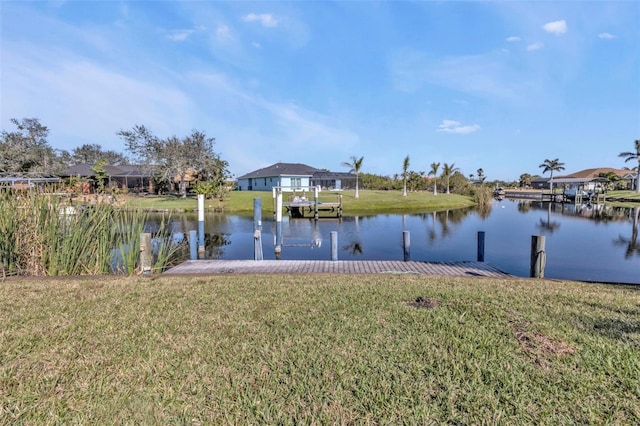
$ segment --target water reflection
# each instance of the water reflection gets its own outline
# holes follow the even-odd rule
[[[356,215],[353,219],[354,231],[350,236],[349,243],[341,247],[343,251],[347,251],[351,257],[355,257],[363,254],[362,244],[360,236],[360,225],[359,227],[360,217]]]
[[[547,212],[547,216],[546,220],[541,217],[540,222],[538,225],[538,229],[540,229],[543,233],[547,234],[551,234],[555,232],[560,226],[560,221],[551,221],[551,209],[552,203],[549,203]]]
[[[633,208],[631,213],[632,223],[631,238],[626,238],[619,234],[618,240],[614,240],[614,245],[622,246],[626,246],[625,254],[625,258],[629,259],[635,254],[636,256],[640,256],[640,244],[638,241],[638,232],[640,211],[639,207]]]
[[[548,263],[545,275],[549,277],[593,280],[639,282],[637,271],[640,267],[640,242],[638,236],[640,208],[624,209],[601,205],[580,205],[504,199],[495,201],[490,214],[473,209],[460,209],[412,214],[392,214],[357,216],[346,216],[341,219],[301,219],[283,218],[283,249],[280,258],[294,260],[331,259],[331,244],[324,244],[334,230],[338,235],[338,260],[403,260],[402,234],[405,229],[411,233],[411,256],[413,260],[436,261],[467,261],[476,259],[476,235],[478,231],[486,232],[485,253],[487,262],[515,275],[528,276],[529,268],[531,235],[543,233],[547,236]],[[253,217],[210,213],[205,218],[206,258],[225,259],[252,259],[254,250]],[[190,231],[198,229],[197,214],[172,215],[170,222],[171,230],[183,240]],[[263,218],[263,251],[265,260],[274,259],[275,223],[271,217]]]

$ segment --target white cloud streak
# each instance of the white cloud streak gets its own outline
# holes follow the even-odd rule
[[[567,31],[567,25],[565,20],[560,20],[558,21],[554,21],[544,24],[543,29],[548,32],[556,35],[560,35],[566,33]]]
[[[502,52],[494,52],[483,55],[469,55],[437,59],[432,58],[425,53],[412,49],[405,49],[392,56],[390,63],[390,69],[394,87],[400,91],[411,93],[419,90],[426,85],[435,85],[479,97],[515,101],[521,101],[526,93],[536,93],[538,84],[534,78],[523,77],[519,71],[509,66]]]
[[[544,45],[542,42],[537,42],[527,45],[527,51],[533,51],[541,49]]]
[[[470,125],[463,125],[460,122],[452,120],[443,120],[439,126],[437,131],[440,132],[465,135],[478,131],[480,128],[480,126],[476,124]]]
[[[234,40],[233,39],[233,35],[232,37],[231,32],[228,26],[224,25],[218,25],[215,32],[217,40],[225,42]]]
[[[167,39],[178,42],[182,42],[188,40],[186,39],[196,31],[191,29],[189,30],[176,30],[174,31],[170,34],[166,36]]]
[[[242,20],[246,22],[258,22],[264,27],[273,28],[278,26],[279,22],[272,14],[259,14],[251,13],[244,16],[243,15]]]
[[[616,37],[616,36],[607,32],[605,32],[598,34],[598,36],[601,39],[615,39]]]
[[[507,42],[518,42],[522,40],[520,37],[516,36],[511,36],[506,39]]]

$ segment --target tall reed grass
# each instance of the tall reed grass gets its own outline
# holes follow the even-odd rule
[[[146,212],[115,209],[107,204],[97,204],[89,206],[73,205],[59,198],[33,193],[19,193],[0,191],[0,264],[3,276],[14,275],[47,276],[108,274],[112,273],[135,274],[140,270],[140,234],[145,231]],[[173,243],[169,231],[164,225],[154,235],[155,249],[153,270],[159,271],[167,267],[184,248]]]

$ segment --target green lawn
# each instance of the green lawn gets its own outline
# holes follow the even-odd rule
[[[375,191],[361,190],[359,198],[355,199],[353,191],[329,192],[330,191],[320,192],[319,201],[334,202],[338,201],[338,195],[342,195],[344,215],[368,213],[385,213],[413,211],[432,211],[453,208],[469,207],[475,204],[471,198],[455,194],[439,194],[435,197],[432,193],[420,192],[410,192],[405,198],[400,191]],[[273,212],[273,201],[272,192],[258,191],[232,191],[224,201],[214,200],[205,200],[205,209],[222,209],[226,212],[240,214],[251,214],[253,210],[253,198],[262,198],[262,206],[264,214]],[[145,197],[129,196],[118,196],[119,200],[123,201],[127,207],[160,210],[197,210],[197,198],[193,195],[185,199],[173,196],[149,196]]]
[[[0,284],[0,424],[443,424],[639,424],[640,410],[640,288],[540,280],[426,277],[414,275],[270,275],[262,276],[154,277],[99,277],[71,280],[9,280]],[[420,296],[423,303],[410,305]]]

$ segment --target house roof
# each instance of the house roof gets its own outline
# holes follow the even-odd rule
[[[138,165],[121,165],[115,166],[109,165],[105,165],[104,168],[108,175],[114,177],[149,177],[151,174]],[[62,176],[73,176],[90,177],[96,175],[92,168],[93,167],[85,163],[81,163],[70,167],[59,174]]]
[[[586,181],[595,179],[599,177],[603,173],[610,173],[610,172],[622,177],[623,177],[631,172],[625,169],[618,169],[607,167],[602,167],[600,168],[595,168],[582,170],[571,174],[554,177],[554,181],[559,181],[562,179],[581,179]]]
[[[317,172],[321,172],[322,170],[300,163],[277,163],[270,166],[256,170],[237,178],[240,179],[261,178],[279,176],[306,176],[311,177]]]

